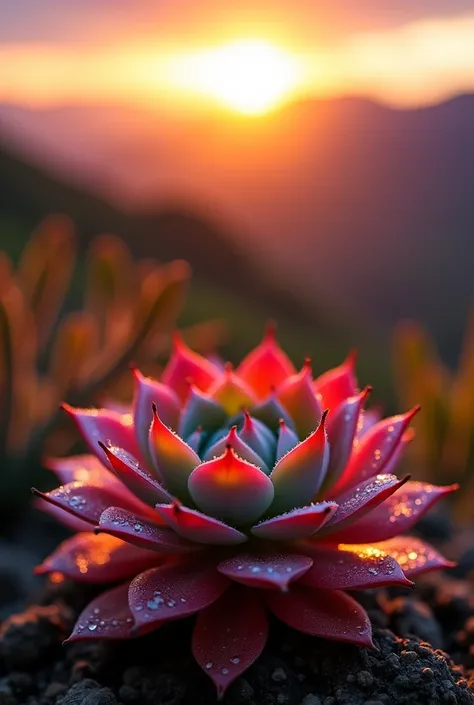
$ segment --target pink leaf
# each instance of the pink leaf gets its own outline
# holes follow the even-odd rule
[[[261,343],[244,358],[237,370],[237,375],[252,388],[258,399],[263,399],[276,387],[282,383],[288,377],[296,373],[293,365],[276,341],[274,326],[269,326]]]
[[[47,493],[43,493],[35,489],[32,490],[37,496],[54,505],[91,524],[97,524],[103,511],[111,506],[123,507],[137,513],[142,516],[152,516],[153,512],[149,507],[133,497],[126,489],[116,485],[108,487],[97,487],[79,482],[72,482]]]
[[[247,536],[236,529],[220,521],[195,510],[186,507],[177,503],[166,505],[164,504],[156,505],[155,509],[165,522],[169,526],[181,536],[197,543],[221,545],[226,545],[241,544],[248,540]]]
[[[180,410],[180,400],[173,390],[166,385],[144,376],[136,369],[134,369],[135,386],[134,407],[133,413],[135,434],[144,458],[150,462],[148,442],[149,432],[152,421],[152,403],[156,405],[160,417],[167,426],[173,429],[177,428]]]
[[[407,576],[413,578],[419,575],[433,570],[454,567],[456,564],[446,559],[432,547],[420,539],[409,536],[400,536],[374,545],[374,548],[382,550],[391,556],[401,567]]]
[[[163,423],[154,406],[153,410],[154,414],[149,439],[150,451],[154,466],[167,490],[181,499],[189,499],[188,484],[188,479],[192,471],[201,461],[197,453],[176,434]]]
[[[81,454],[65,457],[48,457],[43,460],[43,465],[54,472],[62,484],[66,484],[73,481],[77,481],[89,484],[100,485],[108,485],[112,483],[117,483],[117,480],[96,456],[91,454]]]
[[[122,449],[114,446],[100,444],[115,474],[130,491],[143,502],[152,506],[159,502],[170,502],[174,499],[146,469],[140,465],[138,461]]]
[[[128,592],[129,581],[102,593],[88,604],[78,618],[71,636],[65,641],[69,642],[93,639],[128,639],[137,635],[132,633],[133,619],[128,603]]]
[[[157,551],[178,553],[196,549],[196,544],[191,544],[171,530],[158,524],[159,516],[156,523],[145,521],[132,513],[116,507],[110,507],[102,513],[96,532],[101,531],[143,548]]]
[[[317,426],[321,418],[322,412],[321,406],[313,386],[312,375],[310,364],[306,363],[303,367],[300,372],[289,377],[281,384],[277,390],[277,395],[279,400],[289,414],[294,423],[300,439],[306,438]]]
[[[359,483],[358,486],[349,490],[336,498],[339,506],[337,510],[328,522],[323,533],[338,531],[347,525],[352,523],[375,508],[383,502],[407,481],[408,477],[400,480],[394,475],[389,475],[381,474]]]
[[[278,514],[296,507],[303,507],[313,500],[324,480],[329,460],[329,446],[327,438],[325,425],[326,413],[324,413],[317,429],[279,460],[275,466],[270,476],[275,488],[275,496],[271,508],[272,514]]]
[[[308,571],[312,564],[312,559],[307,556],[288,553],[289,554],[242,554],[222,561],[218,566],[218,570],[232,580],[255,588],[275,588],[286,591],[290,582],[298,579]]]
[[[33,506],[37,509],[46,513],[53,517],[54,519],[75,532],[91,531],[91,526],[90,522],[87,522],[78,518],[67,511],[39,497],[37,497],[33,502]]]
[[[137,626],[149,624],[156,622],[160,623],[181,618],[197,612],[211,604],[220,597],[229,585],[229,581],[212,566],[194,561],[187,563],[180,562],[162,565],[147,571],[139,575],[131,582],[129,590],[129,605]]]
[[[74,419],[84,439],[88,445],[92,453],[98,457],[99,461],[104,462],[98,445],[99,441],[120,447],[140,460],[141,456],[135,436],[133,422],[133,418],[131,414],[122,415],[116,412],[104,409],[80,409],[64,404],[62,408]]]
[[[233,524],[246,524],[254,522],[263,515],[272,502],[274,495],[274,487],[270,478],[258,467],[238,457],[232,447],[228,445],[223,455],[213,460],[203,463],[194,469],[189,478],[188,486],[192,499],[201,510],[208,515],[218,517]]]
[[[231,365],[227,364],[223,374],[218,378],[208,390],[209,396],[221,405],[225,410],[228,416],[233,416],[241,411],[254,405],[256,398],[252,389],[232,371]]]
[[[161,379],[162,383],[169,386],[183,402],[187,398],[189,391],[189,380],[199,389],[206,392],[210,386],[221,374],[219,368],[207,359],[190,350],[176,333],[173,340],[174,345],[172,355],[163,372]]]
[[[80,533],[66,540],[34,571],[38,574],[59,572],[70,578],[81,582],[100,583],[108,583],[124,579],[150,567],[160,562],[161,558],[155,551],[149,551],[141,549],[124,542],[117,538],[106,534]]]
[[[331,488],[340,478],[346,466],[352,452],[354,440],[362,407],[371,389],[367,387],[363,392],[356,396],[349,397],[341,402],[336,409],[334,413],[329,414],[327,425],[327,432],[330,448],[330,457],[328,470],[324,485],[324,488]]]
[[[360,482],[383,472],[392,455],[396,450],[413,417],[418,412],[419,406],[410,412],[385,419],[371,427],[362,438],[356,440],[354,449],[347,465],[339,481],[331,490],[331,497],[335,496]]]
[[[318,395],[320,395],[323,408],[328,408],[333,415],[340,404],[348,398],[357,395],[357,381],[355,375],[356,352],[352,352],[342,364],[335,368],[327,371],[315,380],[314,384]]]
[[[197,662],[213,681],[217,688],[218,698],[222,698],[229,685],[240,675],[250,667],[262,652],[268,636],[268,622],[266,612],[259,597],[249,590],[232,586],[215,602],[198,614],[193,634],[192,645],[193,654]]]
[[[275,591],[268,591],[265,596],[269,608],[279,619],[298,631],[327,639],[350,643],[361,646],[373,647],[371,625],[367,613],[353,598],[343,592],[335,590],[317,590],[295,583],[287,594]]]
[[[334,542],[361,543],[370,543],[384,541],[410,530],[433,505],[443,497],[457,489],[457,485],[439,487],[426,483],[409,481],[367,515],[359,519],[348,527],[336,532],[327,538]]]
[[[356,438],[360,440],[367,432],[381,420],[382,416],[382,410],[378,407],[371,407],[373,408],[362,410],[359,418],[359,422],[357,428]]]
[[[321,502],[305,507],[295,509],[262,522],[254,526],[251,530],[252,534],[259,538],[278,541],[286,541],[306,538],[314,534],[327,522],[337,509],[338,504],[330,502]]]
[[[380,546],[339,545],[332,548],[319,545],[316,541],[311,547],[308,541],[308,555],[313,559],[313,565],[300,581],[312,588],[329,589],[353,590],[394,585],[413,585],[406,577],[397,562]]]

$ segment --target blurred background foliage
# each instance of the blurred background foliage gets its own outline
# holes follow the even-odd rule
[[[417,478],[441,484],[460,482],[462,492],[454,493],[450,498],[455,504],[456,519],[466,521],[473,521],[472,495],[474,485],[474,313],[468,321],[458,367],[451,371],[441,360],[434,341],[427,331],[418,323],[411,321],[402,322],[395,328],[393,346],[395,375],[400,405],[404,407],[420,404],[422,409],[415,419],[416,434],[409,446],[407,469],[411,467]]]
[[[146,371],[159,373],[159,364],[169,352],[170,336],[185,300],[190,272],[187,262],[179,260],[164,264],[148,259],[134,260],[126,244],[116,236],[104,235],[93,239],[85,252],[78,257],[78,241],[71,222],[64,216],[50,216],[39,226],[20,251],[15,265],[5,252],[0,252],[0,452],[1,456],[0,493],[3,519],[28,499],[28,486],[34,481],[43,484],[41,474],[36,477],[43,454],[51,452],[60,455],[69,452],[76,436],[59,411],[62,400],[79,407],[98,404],[110,397],[127,400],[131,397],[128,367],[131,361]],[[215,349],[224,330],[218,322],[209,322],[186,329],[184,334],[190,344],[206,353]]]

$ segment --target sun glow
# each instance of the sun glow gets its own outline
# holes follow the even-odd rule
[[[212,98],[241,113],[250,115],[264,113],[284,102],[294,95],[301,83],[302,73],[300,64],[297,58],[267,42],[256,40],[243,40],[209,50],[199,51],[176,59],[172,68],[172,81],[180,87]]]

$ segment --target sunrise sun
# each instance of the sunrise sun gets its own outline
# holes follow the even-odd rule
[[[175,79],[184,87],[218,101],[239,112],[248,115],[265,113],[288,99],[294,92],[300,80],[300,67],[296,58],[268,42],[253,40],[243,40],[207,50],[197,51],[179,59],[174,66]]]

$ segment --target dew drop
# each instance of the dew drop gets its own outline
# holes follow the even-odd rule
[[[261,570],[262,569],[258,566],[253,566],[249,569],[252,571],[250,572],[255,574],[260,572]]]
[[[236,656],[230,659],[231,663],[236,665],[240,663],[240,658]]]
[[[214,665],[213,662],[210,661],[206,663],[205,666],[207,670],[211,669],[213,666]]]
[[[228,675],[229,671],[229,669],[225,667],[221,669],[222,676],[223,675]]]
[[[96,630],[97,628],[97,624],[89,624],[88,626],[88,630],[92,632]]]

